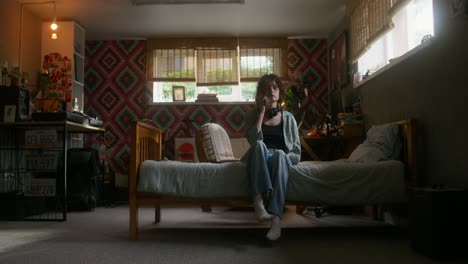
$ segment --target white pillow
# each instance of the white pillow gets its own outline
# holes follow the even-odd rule
[[[402,146],[399,133],[399,125],[392,123],[386,123],[388,124],[376,125],[371,127],[367,133],[366,141],[370,143],[374,143],[379,145],[382,149],[387,160],[392,160],[399,159]]]
[[[384,153],[378,144],[370,143],[365,143],[365,142],[357,146],[356,148],[351,154],[348,159],[350,161],[362,163],[379,161],[386,160],[386,157]]]
[[[399,135],[399,128],[397,124],[389,123],[387,124],[372,126],[367,133],[367,137],[365,141],[361,144],[353,151],[348,159],[349,161],[358,162],[372,162],[388,160],[392,160],[399,159],[401,148],[401,143]]]

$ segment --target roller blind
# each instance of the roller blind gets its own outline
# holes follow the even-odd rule
[[[392,6],[392,0],[347,0],[347,13],[350,19],[350,52],[351,62],[355,63],[364,52],[369,49],[371,44],[386,33],[386,32],[394,27],[393,23],[392,23],[390,11]]]
[[[287,38],[195,38],[185,39],[164,38],[147,40],[147,81],[179,81],[196,82],[196,86],[234,85],[238,85],[240,81],[258,81],[261,76],[267,73],[274,73],[283,78],[287,77]]]
[[[205,47],[196,49],[197,57],[197,86],[205,86],[228,85],[238,85],[239,81],[238,74],[237,51],[236,49],[228,48],[223,48]]]
[[[153,57],[154,65],[153,76],[152,80],[157,81],[195,81],[195,51],[192,49],[160,49],[153,51]]]
[[[392,16],[408,4],[412,0],[392,0],[392,5],[389,11],[389,14]]]
[[[287,38],[245,38],[239,39],[240,61],[240,81],[258,81],[262,75],[273,73],[282,78],[286,78],[287,74],[286,60],[287,48]]]

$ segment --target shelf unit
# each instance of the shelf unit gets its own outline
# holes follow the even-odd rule
[[[68,145],[67,136],[78,133],[104,133],[106,129],[65,121],[37,122],[0,123],[0,169],[0,202],[2,209],[0,218],[9,220],[60,221],[65,221],[67,217],[67,155]]]
[[[71,99],[76,98],[78,99],[78,106],[80,111],[83,111],[84,103],[84,76],[85,54],[85,29],[75,21],[58,21],[58,39],[53,39],[50,37],[51,33],[49,21],[42,24],[41,63],[44,59],[44,56],[53,53],[59,53],[62,57],[67,56],[71,61],[71,68],[72,81],[71,88],[72,90]]]

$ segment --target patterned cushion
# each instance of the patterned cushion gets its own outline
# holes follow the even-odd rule
[[[201,126],[199,133],[201,133],[201,144],[203,148],[208,162],[220,162],[232,160],[236,160],[233,154],[229,138],[224,128],[217,124],[213,123],[208,123]]]

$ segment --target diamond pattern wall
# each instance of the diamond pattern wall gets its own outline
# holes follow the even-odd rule
[[[323,39],[290,39],[288,43],[288,59],[289,83],[308,87],[311,92],[309,98],[312,103],[306,111],[306,115],[303,124],[305,128],[310,128],[310,126],[321,121],[322,116],[326,115],[328,111],[328,103],[329,99],[328,88],[328,68],[327,41]]]
[[[254,106],[249,104],[207,105],[190,104],[173,106],[169,105],[148,106],[147,102],[151,101],[151,90],[147,87],[145,79],[145,40],[125,40],[95,41],[86,41],[85,90],[85,112],[92,116],[97,116],[103,120],[106,131],[104,138],[107,148],[106,155],[109,169],[118,173],[127,174],[130,160],[130,132],[131,124],[137,120],[145,120],[153,125],[161,128],[165,134],[163,154],[170,159],[174,159],[174,138],[190,135],[194,135],[201,125],[207,122],[215,122],[223,126],[231,137],[243,137],[245,132],[244,115]],[[307,121],[312,123],[327,112],[328,107],[327,46],[326,40],[306,39],[291,39],[288,44],[288,77],[290,84],[305,81],[310,85],[314,96],[318,99],[313,108],[309,109]],[[86,145],[93,145],[96,140],[95,136],[87,136]]]

